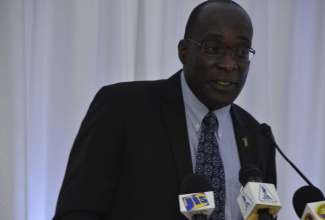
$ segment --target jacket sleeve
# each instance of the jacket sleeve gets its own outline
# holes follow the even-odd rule
[[[98,92],[90,106],[81,126],[71,150],[65,175],[57,203],[56,212],[53,220],[94,219],[92,220],[108,219],[115,193],[117,185],[120,157],[122,151],[123,141],[123,113],[119,99],[109,87],[104,87]]]

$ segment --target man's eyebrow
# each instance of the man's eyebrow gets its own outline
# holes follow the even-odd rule
[[[239,39],[247,42],[247,43],[251,43],[251,38],[246,35],[241,35],[237,38]]]
[[[204,39],[208,38],[221,39],[225,39],[225,37],[223,35],[219,34],[212,33],[210,34],[206,34],[208,35],[204,36]],[[248,42],[246,43],[251,43],[251,38],[249,36],[245,35],[241,35],[236,38],[238,39]]]

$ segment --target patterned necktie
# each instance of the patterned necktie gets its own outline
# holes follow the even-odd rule
[[[209,220],[221,220],[225,219],[225,174],[220,152],[218,145],[217,140],[214,134],[215,129],[218,123],[216,116],[213,112],[209,112],[205,117],[202,122],[202,127],[201,132],[199,138],[199,144],[197,152],[196,173],[200,173],[206,176],[210,181],[211,186],[214,192],[215,202],[216,208],[210,216]]]

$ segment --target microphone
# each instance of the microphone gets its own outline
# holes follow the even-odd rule
[[[245,220],[270,220],[274,218],[277,214],[281,207],[281,204],[274,185],[267,183],[262,183],[262,176],[260,170],[255,166],[251,164],[246,164],[240,169],[239,174],[239,180],[242,185],[243,186],[237,199],[242,215]]]
[[[179,195],[179,201],[180,209],[181,213],[185,215],[188,219],[193,220],[207,220],[208,218],[215,208],[214,195],[210,185],[210,181],[204,176],[201,174],[193,173],[186,176],[181,183],[181,195]]]
[[[282,156],[291,166],[309,185],[302,187],[296,191],[293,198],[293,202],[294,208],[299,218],[304,219],[325,219],[325,200],[324,196],[320,190],[312,184],[302,172],[287,158],[276,143],[274,136],[269,125],[264,123],[260,125],[260,130],[263,135],[271,140],[275,147]]]
[[[270,126],[265,123],[264,123],[260,125],[260,130],[262,135],[263,135],[271,140],[275,147],[282,156],[291,166],[308,184],[308,185],[313,186],[313,185],[299,169],[286,157],[277,144],[276,145],[275,139]]]
[[[296,213],[300,219],[311,219],[318,220],[325,219],[325,199],[323,194],[317,187],[308,185],[300,188],[296,191],[293,197],[293,205]]]

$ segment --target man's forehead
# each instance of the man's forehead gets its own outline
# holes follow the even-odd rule
[[[244,9],[238,6],[231,5],[217,4],[218,3],[212,4],[213,3],[205,5],[202,9],[199,16],[199,20],[202,22],[207,21],[204,19],[208,18],[209,21],[212,18],[228,18],[222,20],[226,21],[224,20],[230,20],[239,19],[239,21],[251,23],[250,17]]]
[[[224,5],[220,4],[209,4],[204,7],[201,12],[199,16],[199,21],[200,25],[197,27],[198,31],[202,31],[206,29],[214,29],[212,28],[218,29],[227,28],[232,29],[230,28],[241,30],[247,34],[251,39],[253,30],[251,21],[247,13],[241,8],[236,6],[230,5]]]

